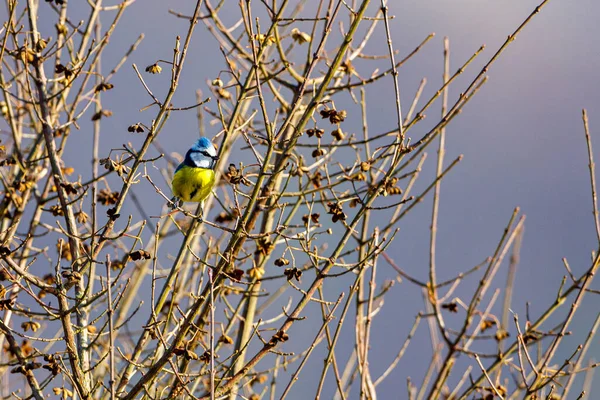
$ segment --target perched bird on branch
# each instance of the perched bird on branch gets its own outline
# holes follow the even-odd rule
[[[176,168],[172,181],[172,191],[174,196],[171,200],[173,208],[181,207],[184,202],[195,202],[200,203],[202,208],[203,201],[210,195],[215,182],[215,177],[214,168],[218,158],[216,149],[209,139],[201,136],[186,153],[184,161]]]

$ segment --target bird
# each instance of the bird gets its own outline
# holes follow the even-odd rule
[[[201,209],[201,213],[204,200],[210,195],[215,182],[215,174],[214,170],[216,162],[219,158],[216,149],[210,140],[205,137],[200,137],[191,147],[187,152],[184,159],[175,170],[171,184],[172,192],[174,196],[171,200],[171,207],[174,209],[182,206],[184,202],[195,202],[200,203]]]

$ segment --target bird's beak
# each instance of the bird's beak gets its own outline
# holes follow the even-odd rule
[[[218,161],[220,157],[219,156],[216,156],[212,157],[213,161]]]

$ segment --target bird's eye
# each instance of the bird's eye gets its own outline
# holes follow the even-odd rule
[[[202,151],[201,154],[207,157],[210,157],[210,154],[206,151]]]

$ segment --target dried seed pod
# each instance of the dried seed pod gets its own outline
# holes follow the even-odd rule
[[[255,40],[256,40],[261,44],[265,46],[269,46],[277,42],[275,37],[272,35],[267,36],[264,34],[258,33],[260,34],[255,34]]]
[[[344,110],[336,111],[338,110],[326,108],[322,110],[321,109],[320,114],[323,119],[329,119],[330,123],[335,124],[337,124],[344,121],[347,115],[346,111]]]
[[[232,95],[230,92],[223,88],[219,88],[216,93],[221,99],[226,100],[230,100],[232,99]]]
[[[254,267],[246,271],[249,277],[256,280],[260,279],[264,276],[265,272],[264,268],[263,268]]]
[[[221,343],[229,345],[233,344],[234,342],[232,338],[224,334],[218,339],[219,344],[220,343]]]
[[[274,346],[279,342],[284,342],[288,340],[289,340],[289,335],[283,331],[281,330],[279,330],[271,339],[268,343]]]
[[[480,329],[482,333],[486,331],[492,327],[496,325],[496,321],[493,319],[487,319],[483,321],[482,321],[480,325]]]
[[[285,269],[284,274],[287,278],[288,282],[289,281],[295,278],[299,282],[302,274],[302,271],[295,267],[292,268],[289,268]]]
[[[501,341],[509,337],[510,336],[508,332],[506,330],[502,329],[498,329],[495,334],[494,336],[496,341]]]
[[[306,130],[306,134],[310,137],[315,136],[318,138],[322,138],[324,134],[324,130],[319,128],[311,128]]]
[[[68,29],[66,25],[62,24],[56,24],[55,27],[57,31],[58,34],[66,36],[68,33]]]
[[[96,86],[95,91],[96,93],[101,92],[102,92],[113,89],[114,87],[115,86],[111,83],[107,83],[103,82]]]
[[[362,172],[358,172],[351,176],[351,180],[356,181],[366,181],[366,175]]]
[[[63,210],[61,206],[57,204],[50,207],[50,210],[53,216],[62,216],[64,215]]]
[[[206,350],[198,359],[203,362],[205,363],[209,363],[211,359],[211,355],[212,353],[208,350]]]
[[[441,309],[445,309],[452,313],[457,313],[458,311],[458,304],[455,302],[449,302],[451,303],[446,303],[441,305]]]
[[[108,205],[115,205],[118,200],[119,196],[119,192],[113,192],[108,189],[102,189],[97,195],[97,201],[98,201],[103,205],[107,206]]]
[[[36,332],[41,326],[41,324],[35,321],[23,321],[25,322],[21,323],[21,328],[26,332],[30,330],[33,332]]]
[[[346,214],[342,211],[342,207],[340,203],[336,203],[330,202],[327,205],[329,209],[328,214],[332,215],[332,220],[334,223],[340,221],[345,221],[347,217]]]
[[[279,267],[286,266],[290,264],[290,261],[282,257],[277,259],[274,262],[275,265]]]
[[[302,217],[302,219],[305,225],[307,225],[309,221],[309,220],[313,223],[318,224],[319,222],[320,214],[318,213],[313,213],[309,215],[307,214]]]
[[[338,69],[341,73],[347,75],[353,75],[351,74],[355,73],[355,69],[352,64],[350,60],[347,60],[343,62],[342,63]]]
[[[162,67],[156,63],[146,67],[145,71],[151,74],[160,74],[162,70]]]
[[[228,277],[234,281],[238,281],[239,282],[242,278],[244,274],[244,271],[240,269],[234,269],[230,272],[227,272]]]
[[[130,253],[129,252],[129,257],[134,261],[144,260],[151,259],[152,257],[150,253],[144,250],[137,250]]]
[[[273,243],[273,242],[268,239],[264,238],[258,240],[256,246],[256,253],[260,253],[264,255],[267,255],[271,253],[271,252],[275,247]]]
[[[244,177],[243,172],[239,169],[233,163],[231,164],[230,164],[227,171],[225,175],[229,182],[234,185],[241,184],[246,185],[244,186],[249,186],[251,183],[248,179]]]
[[[88,221],[89,217],[88,214],[83,211],[80,211],[75,214],[76,219],[78,223],[84,224]]]
[[[341,129],[337,128],[331,132],[331,134],[335,139],[339,141],[343,140],[345,136]]]
[[[303,32],[296,28],[293,28],[291,32],[291,36],[294,41],[299,44],[302,44],[307,43],[311,41],[311,37],[308,33]]]
[[[312,157],[315,158],[317,158],[322,156],[326,154],[326,153],[325,149],[321,148],[317,148],[319,149],[315,149],[312,153]]]
[[[92,115],[91,120],[93,121],[97,121],[103,118],[104,117],[109,117],[113,115],[113,112],[109,110],[101,110]]]
[[[36,51],[39,52],[43,51],[47,46],[48,41],[44,39],[39,39],[36,44]]]
[[[139,122],[134,124],[133,124],[128,127],[128,132],[142,133],[144,132],[144,128],[142,124]]]

